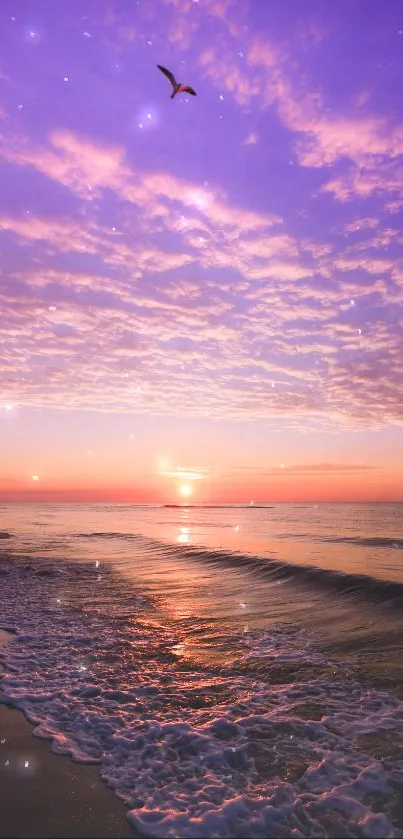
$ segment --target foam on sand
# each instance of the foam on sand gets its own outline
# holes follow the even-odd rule
[[[91,839],[126,837],[134,836],[126,820],[126,810],[123,804],[104,788],[95,766],[73,766],[68,758],[56,758],[51,752],[48,742],[32,737],[32,728],[20,711],[0,704],[0,815],[1,835],[13,839],[28,836],[48,837],[74,835]],[[10,634],[0,630],[0,650],[10,641]]]
[[[239,660],[224,669],[196,665],[177,656],[178,645],[187,639],[160,622],[150,603],[135,595],[126,582],[104,567],[36,560],[27,567],[21,562],[3,561],[0,609],[3,624],[18,633],[2,657],[6,669],[0,698],[20,708],[36,727],[35,736],[51,739],[54,752],[70,754],[75,762],[98,762],[102,778],[129,804],[129,819],[142,835],[153,837],[284,837],[316,836],[396,837],[402,834],[398,805],[403,789],[403,704],[397,697],[363,687],[342,666],[309,651],[302,637],[287,627],[239,638]],[[275,682],[269,677],[271,661],[277,675]],[[303,679],[294,675],[310,665]]]

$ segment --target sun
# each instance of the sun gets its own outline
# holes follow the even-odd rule
[[[190,486],[188,484],[184,484],[180,486],[179,491],[182,496],[186,498],[187,498],[192,494],[192,490]]]

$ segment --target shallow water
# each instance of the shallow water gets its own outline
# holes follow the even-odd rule
[[[400,505],[349,505],[314,507],[280,505],[269,508],[192,509],[176,508],[10,506],[1,508],[2,550],[0,597],[3,626],[19,631],[4,657],[6,668],[2,698],[19,706],[38,727],[36,734],[53,738],[54,749],[72,754],[76,760],[99,760],[102,777],[129,803],[131,821],[146,836],[402,836],[403,746],[403,700],[401,686],[403,622],[403,530]]]

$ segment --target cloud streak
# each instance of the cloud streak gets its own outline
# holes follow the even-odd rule
[[[6,241],[25,255],[26,264],[3,289],[6,399],[67,408],[92,405],[97,409],[177,412],[220,417],[280,417],[294,424],[296,412],[314,426],[322,415],[327,423],[362,424],[401,420],[402,408],[399,395],[382,383],[376,397],[371,382],[378,377],[380,360],[372,350],[381,345],[391,381],[401,382],[399,321],[388,322],[388,346],[386,350],[382,318],[366,326],[366,299],[377,292],[380,310],[386,312],[393,283],[400,282],[396,261],[375,255],[368,259],[348,253],[333,255],[334,244],[317,244],[291,235],[278,215],[259,213],[234,205],[220,187],[204,187],[158,171],[134,170],[121,148],[92,143],[88,138],[61,131],[52,134],[46,147],[32,147],[24,138],[1,146],[1,155],[8,164],[33,171],[46,184],[53,181],[78,198],[80,213],[76,219],[2,215],[0,226]],[[102,223],[104,196],[110,191],[131,211],[123,213],[118,227]],[[57,268],[63,254],[80,258],[74,270]],[[29,373],[24,382],[18,372],[25,362]],[[366,273],[365,287],[354,275]],[[23,341],[12,340],[16,329]],[[362,224],[364,232],[375,224]],[[348,302],[354,296],[354,310]]]

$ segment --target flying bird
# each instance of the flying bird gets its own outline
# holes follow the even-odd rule
[[[193,88],[188,85],[186,85],[177,82],[172,72],[162,66],[158,64],[157,66],[161,71],[170,81],[173,88],[173,92],[170,99],[172,99],[180,92],[184,92],[188,93],[193,96],[197,95]]]

